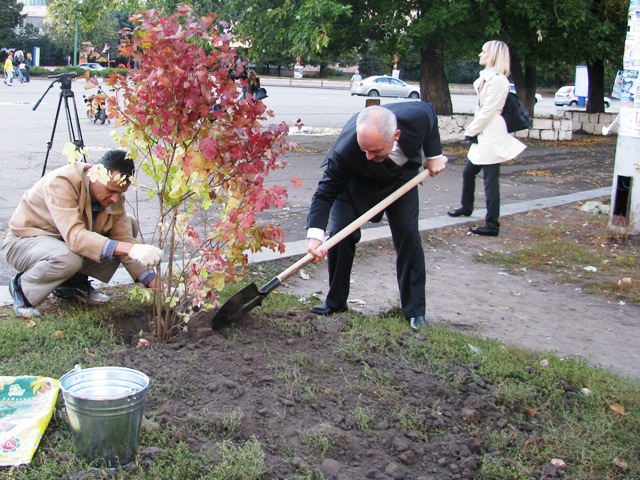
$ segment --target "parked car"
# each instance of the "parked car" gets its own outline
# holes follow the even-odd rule
[[[542,95],[538,93],[535,93],[535,103],[542,100]],[[510,92],[515,93],[516,93],[515,84],[511,83],[510,82],[509,88],[510,86]]]
[[[556,106],[569,106],[574,107],[578,105],[578,96],[577,98],[574,93],[576,87],[572,86],[563,86],[555,93],[554,98],[554,102]],[[609,108],[611,104],[611,99],[605,96],[604,99],[605,108]]]
[[[102,70],[106,68],[104,67],[98,63],[88,62],[90,63],[79,63],[77,66],[84,69],[91,70]]]
[[[350,91],[351,95],[356,95],[374,97],[384,96],[385,97],[400,97],[418,99],[420,98],[420,88],[415,86],[410,85],[398,79],[392,77],[386,76],[370,76],[361,81],[354,83]]]

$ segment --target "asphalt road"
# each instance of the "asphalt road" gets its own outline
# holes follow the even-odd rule
[[[316,127],[339,128],[355,113],[361,110],[365,105],[367,97],[351,96],[346,86],[325,88],[313,88],[298,86],[291,80],[292,86],[279,80],[277,85],[268,85],[276,80],[268,79],[263,82],[268,92],[268,97],[265,101],[266,105],[274,110],[276,124],[284,121],[289,125],[293,125],[300,118],[306,126]],[[473,114],[476,106],[476,97],[470,89],[466,89],[466,93],[455,93],[451,95],[454,113],[463,114]],[[535,105],[535,115],[553,115],[560,111],[567,110],[569,107],[558,107],[553,102],[553,96],[546,95]],[[417,100],[390,98],[380,98],[382,105],[402,101],[415,101]],[[619,101],[614,100],[612,106],[606,111],[613,113],[619,111]]]

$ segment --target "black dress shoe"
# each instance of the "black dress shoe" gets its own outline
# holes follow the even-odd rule
[[[474,227],[470,229],[471,233],[478,235],[496,237],[499,235],[499,231],[495,229],[490,228],[486,226],[481,226],[483,227]]]
[[[333,308],[324,303],[323,304],[310,308],[310,312],[318,315],[325,316],[331,315],[335,313],[339,313],[344,312],[348,310],[347,306],[345,305],[336,309]]]
[[[471,216],[472,212],[460,208],[447,213],[449,216],[454,217],[467,216],[465,217]]]

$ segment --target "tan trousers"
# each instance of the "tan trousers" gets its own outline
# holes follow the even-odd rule
[[[3,247],[8,262],[17,270],[22,273],[21,282],[23,292],[28,301],[34,306],[38,305],[56,288],[77,273],[85,274],[106,283],[112,278],[120,264],[120,257],[114,257],[111,261],[95,262],[72,252],[63,241],[50,236],[18,237],[9,232],[4,242]],[[132,223],[134,238],[138,235],[138,222],[130,216]]]
[[[28,301],[35,306],[42,302],[53,290],[77,273],[81,273],[98,279],[106,283],[112,278],[120,264],[120,258],[115,256],[112,260],[98,263],[80,256],[72,252],[63,241],[50,236],[18,237],[10,233],[5,240],[3,247],[8,261],[15,269],[23,273],[21,277],[21,283],[23,292]]]

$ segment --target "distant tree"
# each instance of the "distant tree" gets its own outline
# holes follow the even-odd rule
[[[445,59],[445,69],[446,75],[450,83],[459,84],[470,84],[478,77],[478,73],[482,68],[478,63],[478,58],[476,54],[472,58],[468,59],[464,58],[449,59]]]
[[[95,28],[99,28],[99,23],[103,20],[104,16],[115,10],[115,4],[114,0],[84,0],[81,2],[74,0],[48,0],[49,16],[56,31],[67,31],[74,26],[76,19],[79,23],[79,27],[85,32],[89,32]]]
[[[346,40],[352,31],[348,24],[351,13],[351,6],[343,4],[336,0],[230,0],[223,16],[231,21],[234,34],[249,44],[249,56],[257,62],[281,55],[302,58],[306,64],[311,59],[318,64],[335,63],[335,59],[342,55],[351,53],[353,49],[348,46],[353,43]]]
[[[603,96],[604,66],[610,61],[621,62],[626,30],[628,0],[532,0],[525,2],[518,0],[500,0],[493,2],[477,1],[472,3],[473,16],[484,26],[486,39],[495,38],[506,41],[510,47],[512,60],[511,64],[512,76],[519,95],[524,98],[529,110],[534,111],[538,67],[546,68],[549,64],[569,64],[572,72],[575,65],[588,63],[591,94],[587,110],[594,112],[604,112]]]
[[[376,41],[379,50],[387,55],[398,55],[400,59],[409,58],[413,55],[419,55],[421,93],[423,100],[431,102],[439,114],[448,115],[452,113],[452,106],[445,68],[445,59],[449,56],[458,56],[468,45],[468,38],[478,38],[479,20],[470,16],[470,2],[463,0],[371,0],[354,7],[353,17],[358,20],[362,34],[367,35],[368,39]]]
[[[588,21],[581,25],[579,35],[583,38],[589,38],[589,46],[581,51],[588,68],[589,82],[589,94],[586,111],[590,113],[604,112],[605,74],[605,66],[612,62],[621,66],[622,62],[626,32],[629,0],[594,0],[590,2]]]
[[[112,13],[120,5],[114,0],[84,0],[80,2],[73,0],[50,0],[48,6],[53,28],[56,35],[56,41],[68,55],[74,50],[75,32],[75,23],[78,22],[78,39],[79,57],[83,54],[80,47],[83,43],[88,42],[101,52],[105,43],[118,45],[118,30],[119,24],[117,19]],[[106,55],[103,60],[106,62]]]
[[[190,0],[188,3],[183,0],[118,0],[118,10],[123,11],[135,12],[143,10],[154,9],[158,10],[163,14],[171,14],[178,10],[178,7],[186,3],[192,8],[197,15],[205,15],[211,12],[218,14],[223,11],[225,4],[230,0]]]
[[[25,15],[20,14],[24,6],[24,5],[16,0],[0,0],[0,46],[11,49],[16,38],[15,28],[22,25]]]
[[[40,65],[60,65],[63,60],[63,52],[61,48],[50,34],[45,31],[41,31],[30,24],[25,24],[24,28],[19,29],[12,44],[13,47],[21,49],[25,52],[32,52],[34,47],[39,47]]]

